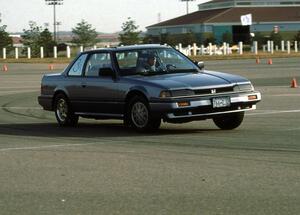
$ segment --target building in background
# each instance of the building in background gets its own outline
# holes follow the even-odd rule
[[[213,0],[199,5],[199,10],[196,12],[152,25],[147,27],[147,35],[153,37],[160,37],[163,35],[172,35],[176,36],[189,33],[190,32],[194,34],[198,43],[202,43],[209,38],[213,38],[218,43],[222,42],[224,37],[231,37],[232,42],[235,43],[242,41],[246,43],[250,43],[250,33],[255,33],[259,32],[263,35],[270,35],[271,31],[280,32],[284,39],[292,39],[300,29],[300,0]],[[253,22],[251,26],[242,26],[240,17],[247,14],[252,14]]]
[[[17,48],[21,48],[25,47],[22,41],[22,38],[20,34],[10,34],[12,35],[8,35],[12,38],[13,42],[13,47]]]

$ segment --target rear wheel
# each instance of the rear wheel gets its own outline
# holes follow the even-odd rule
[[[143,131],[156,130],[160,127],[161,121],[161,120],[162,119],[153,117],[150,111],[148,103],[143,97],[139,96],[135,96],[130,100],[124,121],[125,125],[130,126],[134,128],[139,131]]]
[[[60,94],[56,96],[54,104],[54,108],[56,119],[60,126],[73,126],[77,125],[79,117],[72,112],[74,111],[72,111],[69,103],[65,95],[61,94]]]
[[[214,118],[213,120],[216,126],[223,130],[231,130],[236,128],[240,126],[243,121],[244,117],[244,112],[237,112],[239,113],[234,113],[228,114]]]

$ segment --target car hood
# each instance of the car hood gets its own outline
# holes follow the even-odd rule
[[[178,73],[148,76],[143,76],[139,75],[134,77],[134,79],[138,79],[155,85],[159,85],[162,87],[170,89],[189,88],[203,88],[211,86],[226,85],[234,84],[238,82],[248,82],[249,80],[240,76],[225,73],[210,71],[205,71],[200,73]]]

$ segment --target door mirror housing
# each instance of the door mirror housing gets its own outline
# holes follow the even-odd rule
[[[110,77],[114,79],[116,78],[116,75],[113,69],[109,67],[104,67],[106,68],[100,68],[99,71],[99,77]]]
[[[203,61],[200,62],[196,61],[194,63],[199,69],[203,70],[205,66]]]

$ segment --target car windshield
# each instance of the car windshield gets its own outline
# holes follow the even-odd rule
[[[121,51],[116,53],[116,56],[120,70],[122,76],[135,75],[139,74],[144,75],[156,75],[170,73],[179,73],[194,72],[198,72],[199,70],[196,65],[175,50],[170,48],[159,48],[155,49],[145,49],[139,50]]]

